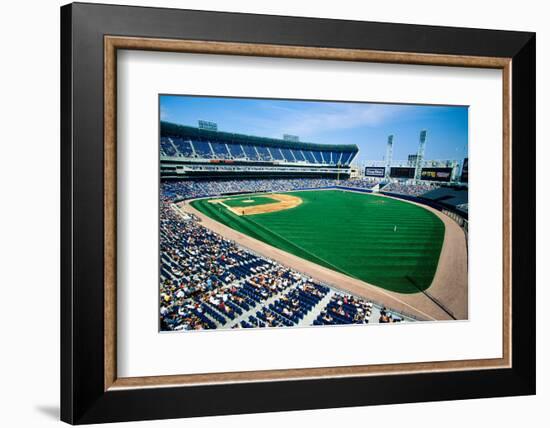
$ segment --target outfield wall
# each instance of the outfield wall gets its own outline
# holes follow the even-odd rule
[[[353,191],[357,192],[368,193],[375,193],[370,189],[358,188],[342,186],[333,186],[332,188],[336,189]]]
[[[254,195],[266,193],[267,194],[271,193],[275,193],[275,191],[257,191],[253,192],[247,191],[241,192],[231,192],[209,195],[203,195],[195,196],[188,198],[178,198],[174,199],[174,203],[182,202],[188,200],[194,200],[208,198],[212,198],[230,196],[235,196]],[[333,189],[338,189],[338,186],[324,186],[326,187],[310,188],[298,188],[290,190],[282,191],[276,191],[276,193],[285,193],[299,191],[309,191]]]

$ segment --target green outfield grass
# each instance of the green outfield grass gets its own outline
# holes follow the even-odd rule
[[[416,293],[429,287],[436,271],[444,235],[444,224],[438,217],[426,209],[409,203],[369,194],[333,190],[327,191],[306,191],[288,193],[302,198],[303,203],[296,208],[270,213],[245,216],[238,216],[221,206],[202,200],[192,201],[192,206],[214,219],[234,229],[281,249],[321,265],[389,290],[404,293]]]
[[[253,196],[237,197],[231,197],[228,199],[224,199],[223,202],[226,205],[230,207],[245,207],[280,202],[277,200],[269,197],[263,196],[251,195]],[[253,201],[251,202],[244,202],[246,201]]]

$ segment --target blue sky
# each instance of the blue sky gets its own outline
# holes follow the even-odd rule
[[[197,127],[199,119],[216,122],[220,131],[276,138],[282,138],[283,134],[299,135],[301,141],[325,144],[356,144],[360,147],[359,161],[370,160],[382,160],[385,156],[387,135],[394,134],[393,160],[406,160],[408,155],[417,153],[420,130],[428,130],[425,159],[452,159],[461,160],[468,155],[468,107],[337,102],[208,97],[161,95],[160,100],[160,120]]]

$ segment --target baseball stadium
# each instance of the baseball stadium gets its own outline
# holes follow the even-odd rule
[[[160,331],[248,328],[291,327],[463,320],[468,319],[467,246],[468,224],[468,159],[427,160],[424,156],[429,130],[418,129],[418,150],[405,161],[393,161],[394,135],[387,135],[385,159],[358,163],[359,146],[352,144],[322,144],[302,141],[294,135],[275,138],[219,131],[216,123],[200,120],[197,127],[160,121]]]

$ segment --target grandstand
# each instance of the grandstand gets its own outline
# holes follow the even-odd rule
[[[418,202],[435,208],[445,213],[459,223],[467,233],[468,215],[468,190],[467,186],[458,184],[447,184],[427,183],[423,182],[410,184],[392,181],[380,188],[380,193],[391,196]]]
[[[349,178],[351,164],[358,152],[357,145],[319,144],[230,133],[173,124],[162,121],[160,127],[160,161],[161,175],[163,179],[239,177],[288,177]]]
[[[338,291],[305,275],[243,248],[202,226],[195,216],[179,212],[172,203],[176,194],[182,197],[181,191],[175,192],[173,183],[165,183],[162,188],[160,224],[160,331],[196,330],[226,328],[281,327],[377,323],[383,322],[415,321],[413,317],[394,312],[392,317],[385,321],[382,315],[388,311],[382,304]]]
[[[449,208],[460,210],[467,216],[468,210],[468,190],[466,187],[450,186],[446,186],[433,189],[422,194],[421,197],[438,203]]]
[[[467,185],[458,185],[457,162],[412,159],[408,162],[376,162],[362,169],[351,165],[358,153],[358,146],[352,145],[306,143],[295,138],[277,139],[221,132],[213,122],[208,128],[184,126],[161,121],[160,138],[161,207],[160,213],[160,331],[242,328],[290,327],[407,322],[425,319],[465,319],[467,315],[467,284],[461,266],[456,277],[445,280],[457,285],[451,292],[440,280],[435,289],[431,287],[442,241],[441,225],[433,214],[396,200],[401,199],[444,213],[467,232]],[[307,260],[355,278],[371,276],[378,286],[395,293],[409,293],[410,298],[395,299],[371,290],[365,294],[361,285],[357,288],[311,275],[300,266]],[[271,224],[265,216],[237,219],[245,203],[252,207],[277,204],[280,194],[298,195],[306,208],[272,216]],[[240,239],[228,239],[220,224],[271,245],[267,253],[244,245]],[[298,256],[302,262],[293,265],[270,255],[274,247]],[[324,241],[334,243],[334,239],[345,240],[347,247],[322,257]],[[405,233],[407,222],[412,222],[408,235],[395,240],[398,222]],[[291,240],[299,221],[302,241],[297,245]],[[385,201],[356,193],[382,195],[392,198]],[[359,229],[373,238],[371,242],[353,233]],[[447,300],[452,304],[447,308],[434,307]],[[332,216],[331,222],[325,222],[322,212]],[[401,270],[386,267],[402,262]],[[216,226],[206,222],[207,217],[216,220]],[[322,205],[319,215],[312,204]],[[387,227],[377,235],[376,227]],[[353,216],[360,212],[365,221]],[[370,230],[369,219],[377,226]],[[403,263],[401,257],[409,258],[411,262]]]

